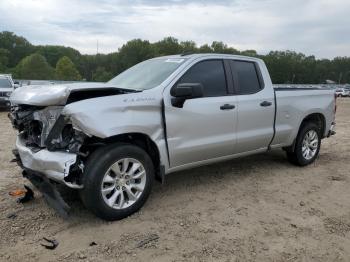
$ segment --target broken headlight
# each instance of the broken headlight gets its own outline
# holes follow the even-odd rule
[[[46,146],[49,151],[64,150],[68,152],[77,153],[82,145],[86,136],[84,133],[79,130],[75,129],[68,118],[62,115],[57,119],[57,120],[50,132],[45,143]]]

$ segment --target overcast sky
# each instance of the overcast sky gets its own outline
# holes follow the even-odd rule
[[[108,0],[0,0],[0,31],[6,30],[11,31],[28,39],[32,44],[50,44],[70,46],[77,49],[81,52],[91,54],[96,53],[96,44],[99,40],[99,52],[104,53],[115,51],[126,41],[137,38],[145,39],[155,42],[167,36],[173,36],[181,40],[193,40],[199,45],[216,41],[221,41],[240,50],[254,49],[261,53],[266,53],[271,50],[295,50],[309,55],[313,54],[319,58],[332,58],[336,56],[350,56],[350,0],[212,0],[147,0],[130,1]]]

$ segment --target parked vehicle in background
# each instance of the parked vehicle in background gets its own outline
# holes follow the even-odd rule
[[[345,91],[349,94],[347,95],[350,96],[350,86],[346,86],[344,87]]]
[[[11,75],[5,74],[0,74],[0,108],[4,109],[5,108],[9,108],[11,104],[9,98],[15,88],[14,82],[13,81]]]
[[[338,97],[348,97],[350,94],[350,90],[346,88],[341,87],[341,88],[338,87],[335,92]]]
[[[82,200],[86,207],[100,217],[109,220],[121,219],[137,211],[145,202],[149,196],[154,179],[164,180],[164,176],[177,171],[267,151],[276,148],[284,149],[290,162],[299,166],[311,164],[318,155],[322,139],[334,134],[336,103],[336,98],[332,89],[310,88],[273,87],[266,65],[262,60],[248,57],[216,54],[194,54],[154,58],[135,65],[105,84],[91,83],[68,84],[49,86],[30,86],[15,90],[10,99],[13,104],[10,120],[19,132],[14,153],[24,170],[24,176],[40,189],[44,189],[44,195],[51,191],[50,202],[56,199],[56,208],[60,203],[63,210],[66,206],[54,186],[54,181],[79,190]]]

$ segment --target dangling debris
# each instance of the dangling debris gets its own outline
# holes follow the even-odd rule
[[[10,219],[15,219],[17,216],[17,214],[13,213],[11,213],[7,215],[7,218]]]
[[[89,243],[89,246],[96,246],[98,244],[94,241],[93,241]]]
[[[47,249],[53,250],[54,249],[59,245],[59,242],[58,241],[54,239],[50,239],[43,237],[43,239],[49,244],[45,244],[41,243],[40,244]]]

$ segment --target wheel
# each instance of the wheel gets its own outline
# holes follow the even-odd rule
[[[297,136],[296,141],[295,148],[293,152],[287,152],[287,157],[289,161],[293,164],[301,166],[305,166],[310,164],[315,161],[319,153],[320,148],[321,144],[320,131],[319,127],[315,124],[310,122],[306,122],[308,123],[303,124]]]
[[[152,161],[148,154],[141,148],[130,144],[118,143],[97,150],[90,156],[85,166],[83,183],[84,187],[81,191],[81,198],[85,206],[97,216],[106,220],[118,220],[129,216],[140,209],[146,201],[150,193],[154,179],[154,169]]]

